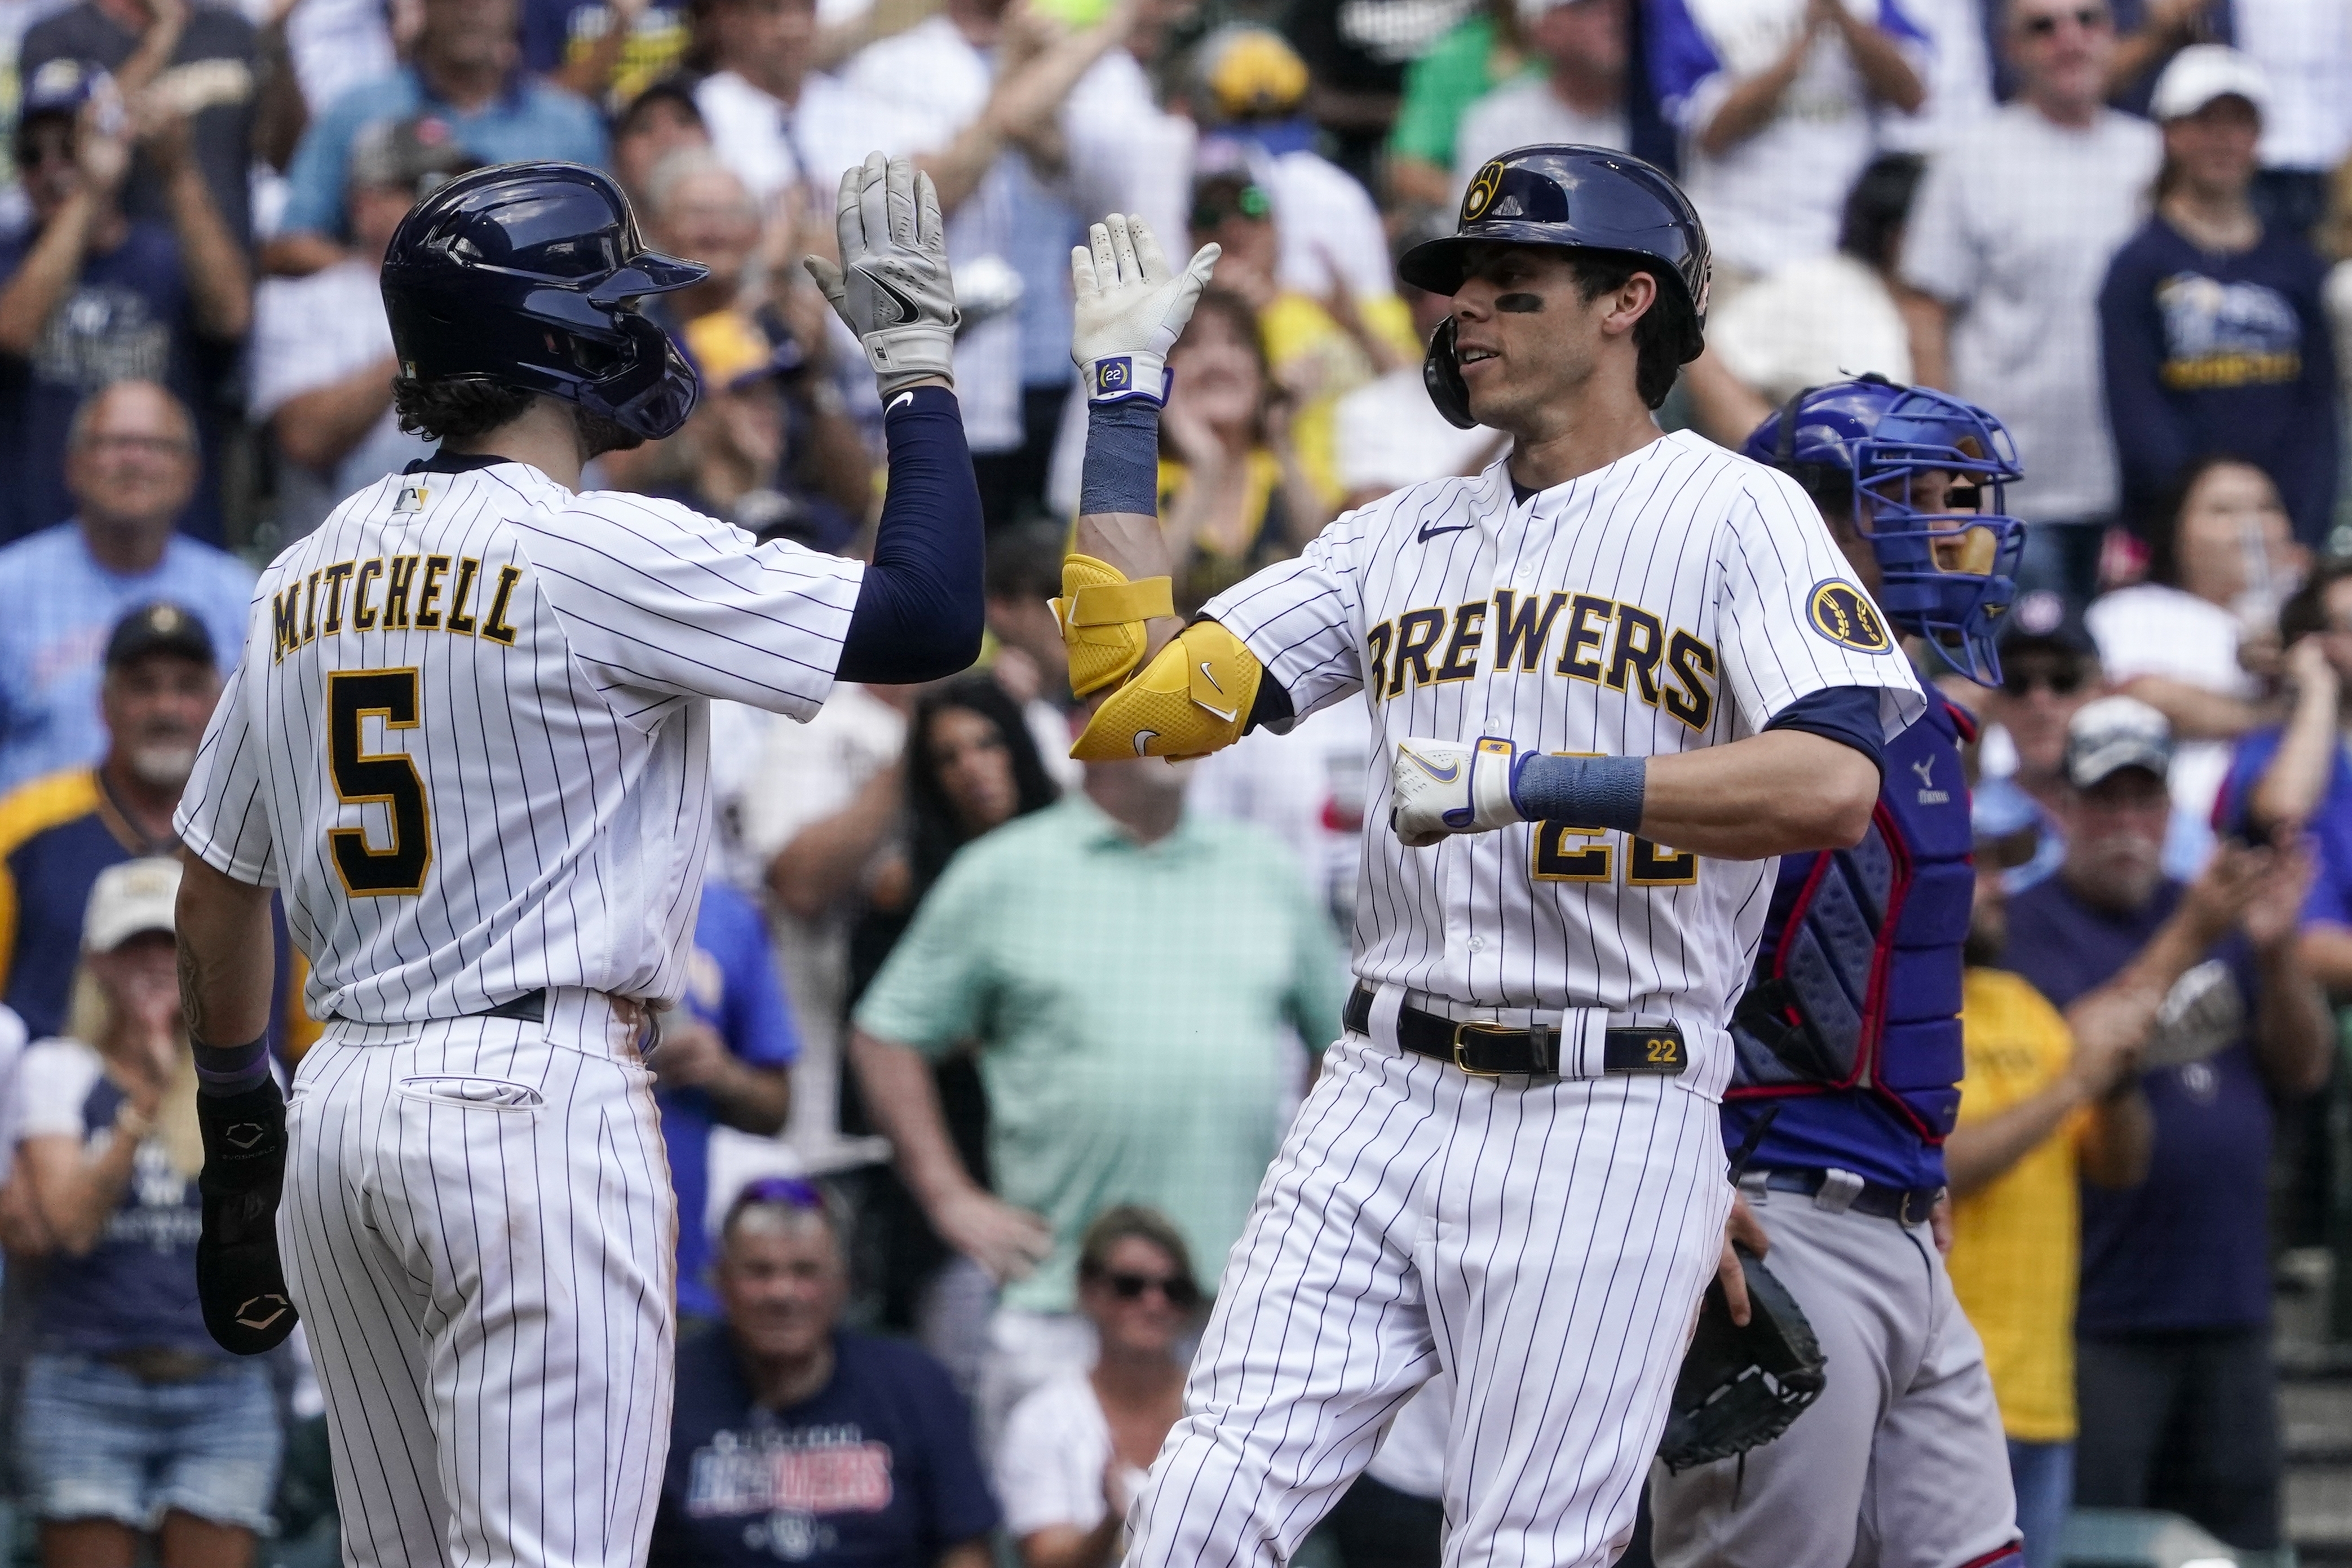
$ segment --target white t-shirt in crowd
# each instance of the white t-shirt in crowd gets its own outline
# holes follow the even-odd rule
[[[1200,760],[1187,794],[1187,808],[1207,816],[1257,823],[1285,841],[1315,880],[1314,892],[1322,906],[1331,912],[1343,937],[1349,931],[1362,852],[1363,783],[1373,745],[1370,717],[1362,697],[1349,697],[1297,722],[1287,735],[1260,729]]]
[[[1709,317],[1707,345],[1740,382],[1777,405],[1807,387],[1874,371],[1904,384],[1912,379],[1912,365],[1906,327],[1883,278],[1867,265],[1840,252],[1796,260],[1732,297]]]
[[[1933,154],[1949,145],[1961,130],[1992,110],[1991,74],[1984,28],[1983,6],[1998,0],[1903,0],[1904,10],[1927,39],[1927,100],[1916,114],[1884,113],[1878,120],[1879,141],[1884,148]]]
[[[1299,149],[1275,156],[1261,175],[1267,183],[1280,232],[1278,281],[1284,289],[1303,292],[1319,299],[1329,296],[1335,271],[1360,300],[1393,293],[1388,240],[1377,207],[1360,182],[1318,153]]]
[[[1738,83],[1771,68],[1805,28],[1809,0],[1655,0],[1645,9],[1653,30],[1648,49],[1663,111],[1684,138],[1683,184],[1704,221],[1718,267],[1758,276],[1794,259],[1833,250],[1847,193],[1878,145],[1878,123],[1895,113],[1876,105],[1842,38],[1829,30],[1816,36],[1803,64],[1763,127],[1719,154],[1703,152],[1697,141]],[[1851,13],[1891,35],[1923,78],[1929,68],[1927,41],[1895,0],[1843,0]]]
[[[2352,148],[2352,8],[2342,0],[2242,0],[2231,8],[2236,46],[2263,67],[2271,98],[2264,114],[2259,156],[2264,168],[2332,171]]]
[[[995,1479],[1007,1532],[1016,1540],[1054,1524],[1091,1531],[1105,1518],[1104,1473],[1115,1453],[1109,1427],[1086,1373],[1067,1373],[1045,1384],[1018,1402],[1011,1414],[997,1454]],[[1147,1472],[1131,1465],[1121,1465],[1121,1480],[1130,1500],[1142,1489]]]
[[[1591,115],[1565,102],[1552,89],[1549,77],[1533,74],[1506,82],[1478,98],[1465,112],[1456,130],[1454,175],[1458,194],[1486,162],[1513,149],[1538,143],[1573,143],[1624,150],[1630,145],[1626,120],[1622,109]]]
[[[2000,417],[2016,439],[2026,478],[2007,491],[2011,507],[2031,521],[2080,521],[2105,517],[2117,503],[2116,468],[2106,428],[2096,299],[2111,256],[2141,223],[2160,156],[2159,134],[2147,121],[2106,110],[2083,131],[2059,127],[2029,106],[2013,103],[1978,120],[1930,167],[1910,215],[1901,264],[1906,280],[1951,308],[1952,391]]]
[[[251,350],[246,359],[250,371],[249,413],[256,423],[265,422],[296,396],[330,385],[393,355],[394,346],[383,302],[379,267],[372,261],[348,259],[303,277],[267,277],[256,290]],[[435,450],[432,442],[401,432],[397,414],[388,406],[362,439],[329,472],[318,473],[289,463],[282,465],[279,526],[288,539],[309,532],[347,497]]]
[[[2176,587],[2147,583],[2111,591],[2094,601],[2084,612],[2085,626],[2096,643],[2105,677],[2117,685],[2139,676],[2162,676],[2229,696],[2251,700],[2262,695],[2262,684],[2239,664],[2241,622],[2234,613]],[[2175,813],[2206,824],[2227,772],[2232,748],[2229,741],[2184,740],[2177,743],[2168,779]]]
[[[1500,450],[1500,434],[1481,425],[1464,431],[1451,424],[1433,405],[1418,364],[1391,371],[1342,396],[1334,409],[1334,455],[1336,474],[1343,495],[1375,489],[1383,493],[1423,481],[1476,473]]]
[[[85,1103],[105,1072],[101,1057],[89,1044],[59,1036],[41,1040],[24,1048],[16,1071],[16,1111],[11,1144],[37,1136],[69,1136],[80,1142],[92,1136],[84,1111]]]

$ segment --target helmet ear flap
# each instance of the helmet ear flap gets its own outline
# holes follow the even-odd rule
[[[1423,365],[1423,383],[1437,411],[1454,427],[1465,430],[1475,428],[1477,423],[1469,407],[1466,388],[1461,374],[1456,346],[1456,320],[1451,315],[1433,330]]]

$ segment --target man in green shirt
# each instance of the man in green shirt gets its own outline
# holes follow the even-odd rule
[[[984,1437],[992,1437],[1013,1402],[1052,1373],[1091,1359],[1090,1329],[1074,1308],[1079,1237],[1095,1214],[1116,1203],[1148,1203],[1173,1218],[1205,1272],[1222,1268],[1281,1136],[1280,1110],[1298,1038],[1316,1052],[1338,1036],[1346,968],[1300,866],[1261,829],[1183,813],[1187,765],[1151,759],[1088,765],[1083,791],[993,831],[959,853],[856,1009],[852,1057],[873,1115],[896,1146],[899,1170],[940,1235],[1003,1283],[977,1390]],[[975,1183],[949,1140],[924,1058],[944,1055],[976,1040],[989,1103],[992,1196]]]

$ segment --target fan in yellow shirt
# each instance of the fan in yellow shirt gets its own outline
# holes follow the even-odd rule
[[[2006,843],[1991,839],[1980,800],[1975,900],[1967,947],[1961,1018],[1965,1064],[1958,1125],[1944,1145],[1954,1231],[1947,1266],[1957,1295],[1983,1342],[2007,1436],[2028,1563],[2053,1561],[2072,1490],[2072,1444],[2076,1431],[2073,1335],[2079,1240],[2078,1178],[2110,1186],[2135,1186],[2146,1173],[2152,1127],[2137,1082],[2137,1058],[2163,991],[2129,971],[2063,1014],[2021,977],[1992,967],[2006,942],[2006,911],[2000,883]]]

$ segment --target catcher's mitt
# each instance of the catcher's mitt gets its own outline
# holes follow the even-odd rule
[[[1778,1437],[1820,1394],[1825,1385],[1825,1362],[1811,1326],[1795,1300],[1754,1254],[1739,1248],[1752,1314],[1745,1328],[1733,1323],[1720,1280],[1710,1284],[1675,1390],[1659,1455],[1672,1473],[1738,1455]]]

